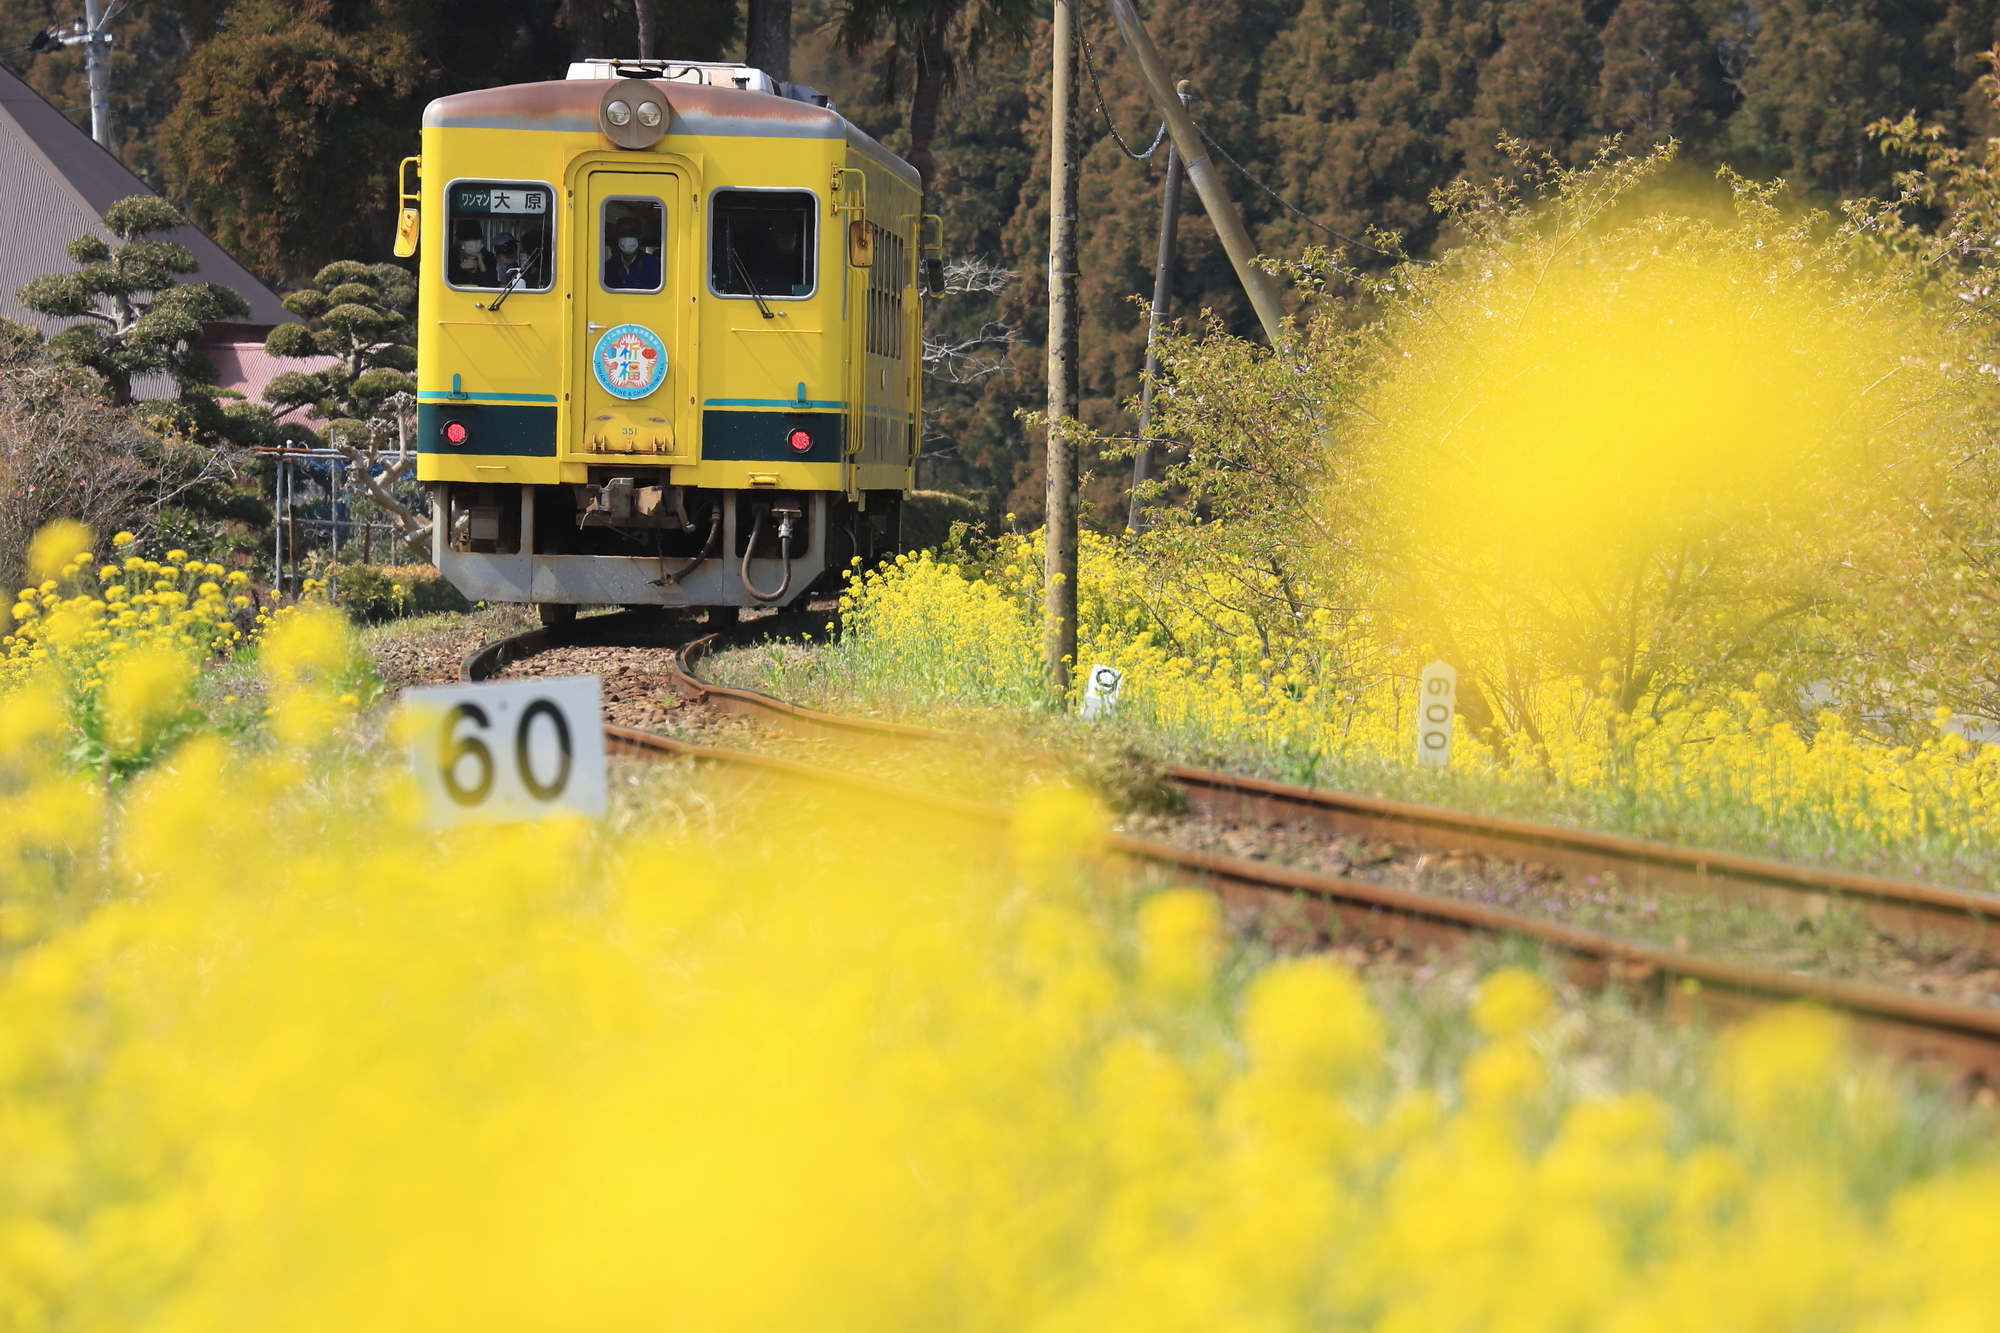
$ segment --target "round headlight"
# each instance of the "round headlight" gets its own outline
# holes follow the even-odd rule
[[[609,84],[599,95],[597,114],[599,130],[618,148],[629,150],[647,150],[658,142],[666,132],[666,125],[671,115],[671,105],[668,98],[648,81],[626,78]]]

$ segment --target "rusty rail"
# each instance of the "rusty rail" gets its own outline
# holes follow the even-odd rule
[[[1331,834],[1384,841],[1418,851],[1471,853],[1515,862],[1534,861],[1571,875],[1613,876],[1623,888],[1689,893],[1753,905],[1796,919],[1818,919],[1836,902],[1852,908],[1874,931],[1911,944],[1985,945],[2000,939],[2000,896],[1723,851],[1694,849],[1657,841],[1321,789],[1175,764],[1162,775],[1205,814],[1260,822],[1299,821]],[[964,733],[823,713],[754,691],[707,682],[694,669],[716,636],[692,640],[675,652],[670,673],[678,692],[730,711],[836,735],[927,742],[966,742]]]
[[[1414,949],[1457,950],[1478,939],[1508,936],[1530,940],[1560,960],[1572,981],[1588,987],[1620,986],[1650,994],[1673,1016],[1725,1020],[1774,1004],[1813,1001],[1845,1012],[1864,1041],[1893,1058],[1949,1072],[1964,1086],[2000,1086],[2000,1009],[1940,1000],[1892,988],[1731,963],[1466,901],[1110,833],[1106,852],[1156,875],[1212,888],[1230,908],[1256,907],[1282,897],[1299,909],[1279,928],[1278,944],[1304,948],[1323,938],[1359,938]],[[1903,881],[1826,871],[1761,858],[1695,851],[1642,840],[1325,791],[1180,767],[1169,774],[1194,799],[1253,815],[1272,811],[1313,819],[1337,831],[1441,849],[1473,850],[1688,890],[1794,905],[1851,900],[1905,928],[1927,930],[1958,915],[1972,923],[1950,937],[1983,939],[1986,916],[2000,914],[2000,899]],[[614,753],[714,764],[876,797],[1000,830],[1012,820],[1008,809],[770,754],[691,744],[645,731],[606,725],[607,743]],[[714,684],[694,675],[694,665],[716,635],[676,646],[671,677],[682,692],[727,709],[837,734],[930,743],[963,739],[962,734],[819,712],[751,691]],[[488,645],[466,658],[464,678],[482,679],[514,661],[559,643],[602,641],[618,617],[598,617],[598,628],[581,639],[570,628],[536,631]]]

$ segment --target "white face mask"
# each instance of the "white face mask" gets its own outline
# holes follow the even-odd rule
[[[617,241],[618,250],[623,254],[632,255],[638,251],[639,243],[638,239],[633,237],[620,237]]]
[[[481,252],[483,248],[483,242],[476,240],[468,240],[462,243],[462,248],[465,253],[469,255],[475,255]]]

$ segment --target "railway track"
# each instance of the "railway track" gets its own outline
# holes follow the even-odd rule
[[[1509,936],[1535,942],[1583,987],[1619,987],[1652,997],[1673,1018],[1726,1021],[1773,1004],[1808,1001],[1843,1011],[1864,1041],[1892,1058],[1945,1072],[1964,1088],[2000,1088],[2000,1011],[1879,985],[1735,963],[1474,902],[1114,833],[1107,838],[1108,852],[1145,873],[1209,887],[1233,910],[1257,911],[1279,898],[1289,905],[1273,943],[1299,949],[1331,938],[1449,953],[1479,939]],[[1317,789],[1175,765],[1162,775],[1193,807],[1214,816],[1252,821],[1292,820],[1333,835],[1387,841],[1407,848],[1539,863],[1570,875],[1615,876],[1622,886],[1739,902],[1807,921],[1841,905],[1884,936],[1907,942],[1986,946],[2000,920],[2000,897],[1906,881]],[[560,646],[649,646],[671,650],[670,682],[685,697],[725,711],[825,735],[914,745],[948,745],[972,740],[961,733],[820,712],[752,691],[710,682],[697,673],[698,660],[713,646],[821,626],[824,617],[782,617],[690,639],[690,628],[614,614],[494,641],[465,658],[463,679],[482,680],[529,656]],[[691,743],[632,728],[606,725],[607,745],[615,752],[651,758],[674,757],[869,795],[999,830],[1012,820],[1008,808],[767,753]]]

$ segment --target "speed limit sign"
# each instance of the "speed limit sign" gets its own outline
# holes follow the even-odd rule
[[[591,675],[409,689],[402,696],[413,774],[424,801],[424,823],[435,826],[474,822],[512,822],[562,814],[600,815],[605,810],[607,789],[599,677]]]

